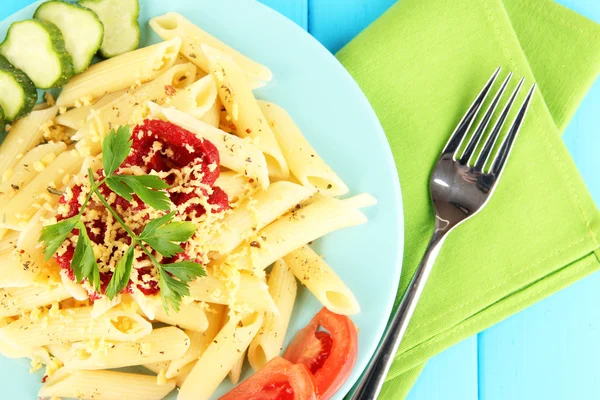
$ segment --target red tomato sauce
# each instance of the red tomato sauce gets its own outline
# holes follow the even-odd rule
[[[200,165],[201,177],[191,174],[188,186],[194,181],[201,181],[201,191],[207,198],[207,202],[212,205],[212,213],[221,212],[230,208],[227,194],[220,188],[214,185],[220,173],[220,162],[217,148],[210,141],[201,139],[192,133],[173,124],[159,120],[146,120],[143,124],[134,128],[132,135],[132,147],[129,155],[122,164],[122,168],[138,166],[146,173],[155,172],[167,172]],[[59,221],[77,215],[81,207],[79,197],[82,191],[82,185],[76,185],[71,188],[73,195],[69,201],[62,195],[59,204],[68,204],[68,211],[56,216]],[[99,244],[103,243],[107,225],[99,220],[86,224],[86,229],[91,241]],[[71,244],[64,253],[55,256],[56,261],[72,280],[75,280],[71,267],[71,263],[74,253],[74,248]],[[131,203],[118,195],[113,208],[120,206],[121,214],[134,213],[146,207],[140,199],[134,195],[135,200],[138,205],[135,209]],[[167,193],[174,204],[178,207],[198,195],[194,193],[180,193],[167,188]],[[201,204],[190,204],[179,216],[189,220],[193,217],[200,217],[207,212]],[[149,280],[144,287],[137,283],[137,288],[146,295],[152,295],[161,291],[156,280]],[[101,290],[103,294],[112,277],[113,272],[100,272]],[[167,260],[162,260],[163,264],[191,258],[185,252]],[[130,244],[130,239],[123,229],[119,229],[116,238]],[[145,275],[151,273],[152,267],[137,268],[139,281]],[[106,199],[112,192],[106,185],[101,185],[100,190]],[[95,300],[101,297],[99,293],[91,292],[90,299]],[[170,184],[174,184],[174,178],[171,173],[165,180]],[[130,281],[124,292],[131,292],[132,281]],[[162,151],[152,151],[155,146],[161,147]],[[99,170],[100,179],[104,176],[103,171]],[[207,186],[212,189],[212,193],[208,194]],[[95,208],[100,203],[94,203]],[[136,261],[142,261],[145,256]],[[185,250],[185,242],[182,246]]]

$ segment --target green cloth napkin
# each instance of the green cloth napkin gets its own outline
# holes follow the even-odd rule
[[[535,80],[540,86],[500,184],[486,209],[451,234],[443,247],[386,382],[381,399],[403,399],[427,360],[448,347],[490,326],[599,269],[600,215],[561,139],[560,135],[586,92],[600,72],[600,26],[548,0],[401,0],[396,5],[339,53],[339,58],[363,89],[377,113],[387,134],[396,162],[403,192],[406,236],[400,294],[404,291],[424,252],[435,223],[427,185],[431,170],[451,132],[494,69],[499,65],[527,79],[528,87]]]

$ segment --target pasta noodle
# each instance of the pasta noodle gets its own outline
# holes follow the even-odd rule
[[[41,205],[45,203],[54,204],[58,201],[58,196],[49,193],[48,188],[60,189],[63,186],[62,181],[65,176],[79,171],[83,161],[82,157],[75,151],[67,151],[62,153],[53,161],[28,184],[24,187],[3,207],[0,227],[21,230],[25,227],[32,216],[37,212],[35,204]]]
[[[164,385],[158,385],[154,376],[111,371],[93,371],[71,370],[67,368],[63,368],[47,379],[37,396],[46,398],[55,397],[76,398],[102,400],[126,399],[131,400],[158,400],[162,399],[175,388],[175,380],[167,380]]]
[[[177,13],[172,12],[161,16],[150,19],[150,26],[163,40],[167,40],[177,37],[182,39],[181,53],[190,61],[204,71],[209,73],[209,62],[207,57],[202,50],[202,45],[207,45],[222,51],[231,57],[244,71],[251,86],[255,88],[263,86],[265,81],[270,81],[272,78],[272,73],[268,68],[257,63],[241,54],[204,31]]]
[[[278,260],[273,267],[268,280],[270,294],[273,298],[278,308],[279,312],[278,316],[267,313],[260,330],[251,343],[248,352],[248,359],[251,366],[255,371],[259,370],[269,361],[280,354],[293,309],[297,291],[296,279],[284,260]]]
[[[271,125],[274,134],[288,163],[290,169],[292,173],[303,185],[316,188],[320,193],[330,196],[339,196],[348,193],[348,188],[345,184],[320,157],[315,150],[305,138],[287,112],[276,104],[263,101],[258,101],[259,105],[263,113]]]
[[[197,301],[202,301],[227,305],[235,298],[235,303],[241,305],[245,305],[254,310],[277,312],[277,309],[268,291],[268,286],[260,278],[250,275],[244,273],[240,274],[240,280],[238,290],[231,290],[220,280],[210,273],[205,277],[200,278],[189,283],[190,292],[190,296]]]
[[[92,318],[92,307],[82,307],[62,310],[53,314],[49,313],[39,318],[26,317],[16,320],[0,330],[0,339],[19,347],[28,348],[47,345],[81,341],[93,338],[102,338],[106,340],[125,341],[133,341],[148,335],[152,329],[151,324],[135,313],[122,310],[114,309],[96,318]]]
[[[134,342],[106,342],[102,343],[92,342],[81,342],[72,344],[61,360],[67,368],[87,370],[112,369],[144,364],[157,363],[171,360],[182,356],[187,350],[190,344],[190,339],[182,330],[172,326],[153,330],[150,334],[141,338]]]
[[[34,309],[52,304],[52,303],[61,301],[70,297],[69,293],[61,286],[48,287],[36,286],[27,286],[29,287],[0,289],[0,318],[14,316],[19,316]]]
[[[18,163],[18,155],[23,155],[42,141],[44,137],[44,130],[54,118],[58,111],[58,107],[52,107],[47,109],[32,112],[27,116],[19,120],[12,125],[10,132],[5,139],[0,147],[0,181],[6,181],[12,174],[11,169]]]
[[[215,80],[210,74],[187,87],[180,90],[166,102],[168,107],[173,107],[188,114],[197,119],[201,119],[215,104],[217,99],[217,90]]]
[[[188,304],[182,304],[178,313],[172,310],[168,313],[162,307],[158,307],[156,311],[155,320],[180,327],[187,330],[197,331],[201,332],[207,329],[209,323],[204,309],[198,303],[192,303]]]
[[[317,239],[329,233],[342,228],[361,224],[367,221],[366,217],[350,203],[332,198],[324,198],[314,203],[290,212],[257,233],[256,239],[249,243],[243,243],[223,261],[240,269],[262,271],[278,259],[283,257],[298,247]]]
[[[83,127],[94,110],[98,110],[107,104],[108,104],[120,97],[127,92],[128,89],[122,89],[105,95],[101,97],[95,102],[89,105],[84,105],[77,107],[57,116],[55,120],[56,123],[73,129],[76,131]]]
[[[236,127],[237,134],[241,137],[250,137],[263,152],[266,160],[269,173],[273,178],[284,179],[290,175],[287,163],[268,123],[261,111],[251,89],[238,66],[229,58],[225,56],[217,50],[204,48],[205,52],[209,50],[209,66],[211,74],[215,77],[220,98],[232,122]]]
[[[219,187],[226,192],[231,203],[237,203],[245,195],[247,190],[246,186],[249,184],[247,179],[241,174],[234,171],[221,172],[221,173],[215,184],[215,185]]]
[[[351,291],[325,261],[308,246],[303,246],[285,256],[284,259],[293,273],[315,296],[320,302],[332,312],[343,315],[352,315],[360,312],[360,307],[356,299]]]
[[[127,92],[118,98],[100,108],[72,138],[79,141],[76,148],[84,155],[97,155],[101,150],[100,141],[114,127],[126,124],[137,114],[140,119],[147,101],[152,100],[163,102],[168,96],[168,92],[164,87],[185,88],[191,81],[196,69],[191,63],[173,66],[152,81],[132,91]]]
[[[159,76],[174,65],[181,46],[181,39],[174,38],[167,41],[126,53],[93,65],[84,72],[71,79],[64,87],[57,101],[58,107],[71,107],[77,102],[92,101],[109,93],[128,88],[134,85],[149,81]]]
[[[194,363],[205,351],[218,333],[222,326],[221,322],[225,307],[220,305],[212,305],[210,310],[207,314],[208,325],[206,330],[202,332],[189,330],[186,330],[186,333],[190,339],[190,345],[185,354],[178,358],[173,359],[166,369],[165,377],[169,378],[175,378],[183,372],[186,366]]]
[[[310,197],[315,191],[287,181],[280,181],[271,185],[268,189],[248,198],[223,220],[224,228],[206,240],[209,246],[222,254],[228,254],[257,230],[260,230],[294,207]]]
[[[34,166],[37,161],[46,162],[50,162],[66,149],[67,146],[62,142],[51,142],[37,146],[32,149],[21,159],[17,163],[14,167],[11,176],[6,180],[0,183],[0,201],[6,201],[6,199],[13,197],[18,191],[29,183],[38,173]]]
[[[240,356],[247,348],[261,326],[263,319],[263,314],[255,312],[244,317],[237,315],[233,316],[216,337],[198,361],[183,384],[178,395],[178,400],[199,400],[208,399],[227,375],[238,360]]]

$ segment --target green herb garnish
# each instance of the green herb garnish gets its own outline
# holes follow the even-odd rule
[[[82,282],[86,279],[99,293],[101,289],[100,275],[92,244],[81,218],[91,198],[95,196],[113,216],[131,238],[131,245],[118,262],[105,294],[111,300],[127,286],[130,279],[136,246],[140,248],[147,256],[158,270],[160,292],[164,308],[168,312],[170,306],[178,312],[182,298],[189,295],[189,282],[199,277],[206,276],[206,272],[201,264],[186,260],[169,264],[160,264],[152,254],[152,249],[168,259],[184,251],[180,244],[190,239],[195,231],[194,225],[190,222],[172,222],[175,214],[172,212],[154,220],[150,220],[140,235],[136,235],[125,223],[120,216],[110,205],[98,189],[104,184],[127,201],[132,201],[134,193],[146,204],[154,209],[167,211],[171,209],[171,202],[164,189],[170,187],[165,181],[154,175],[143,175],[139,176],[114,174],[130,153],[132,142],[130,126],[123,126],[116,130],[112,130],[105,138],[102,145],[104,174],[105,178],[96,183],[92,169],[88,170],[91,190],[86,197],[78,214],[55,224],[44,227],[40,239],[44,244],[44,253],[46,260],[50,259],[74,230],[79,229],[79,237],[71,264],[71,268],[78,283]]]

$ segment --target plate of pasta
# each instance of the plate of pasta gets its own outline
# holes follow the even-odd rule
[[[13,399],[170,399],[278,400],[343,399],[365,367],[384,331],[394,301],[400,275],[403,240],[402,199],[394,162],[384,133],[366,98],[337,60],[303,30],[260,3],[248,0],[81,0],[77,2],[39,1],[0,23],[0,116],[6,125],[0,155],[0,397]]]

